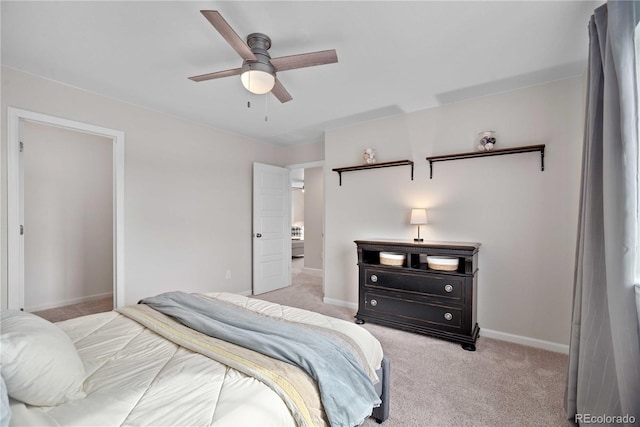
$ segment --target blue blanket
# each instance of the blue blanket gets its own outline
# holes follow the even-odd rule
[[[207,298],[180,292],[168,292],[155,297],[145,298],[141,302],[175,319],[185,325],[204,334],[242,346],[299,367],[314,379],[318,384],[324,409],[331,426],[341,426],[350,427],[361,424],[381,402],[371,381],[352,353],[339,342],[326,335],[304,327],[234,307],[226,303]]]

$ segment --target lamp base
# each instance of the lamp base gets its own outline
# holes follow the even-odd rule
[[[422,242],[425,240],[421,238],[414,238],[414,240],[413,238],[414,242]]]

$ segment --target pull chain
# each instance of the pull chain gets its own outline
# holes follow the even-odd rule
[[[265,96],[265,122],[269,121],[268,120],[268,114],[267,116],[268,111],[266,110],[268,110],[267,105],[268,107],[268,93],[266,93]]]
[[[249,99],[247,101],[247,108],[251,108],[251,102],[250,100],[251,96],[251,92],[249,91],[248,90],[249,94]],[[250,89],[251,87],[251,73],[249,72],[248,79],[248,83]]]

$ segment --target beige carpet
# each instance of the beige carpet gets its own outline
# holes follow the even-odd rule
[[[113,310],[113,298],[109,296],[109,297],[102,298],[82,303],[74,304],[46,310],[38,311],[33,313],[51,322],[57,322],[85,315],[109,311]]]
[[[390,418],[382,425],[387,427],[430,426],[567,426],[562,406],[567,360],[565,355],[482,337],[478,339],[476,352],[465,351],[457,344],[425,336],[368,323],[363,326],[379,339],[391,363]],[[321,279],[294,268],[294,286],[257,296],[261,299],[302,308],[353,321],[354,310],[322,303]],[[376,426],[376,422],[369,418],[364,426]]]

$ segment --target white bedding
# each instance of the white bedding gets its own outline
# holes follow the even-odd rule
[[[120,425],[217,425],[232,426],[265,425],[289,426],[296,425],[287,407],[277,394],[264,384],[205,356],[193,352],[170,342],[117,312],[108,312],[65,321],[56,324],[70,336],[84,364],[87,377],[83,386],[88,397],[53,407],[31,407],[15,400],[11,401],[12,425],[113,426]],[[351,337],[361,348],[371,370],[379,370],[383,354],[380,344],[367,330],[352,323],[311,312],[232,294],[212,293],[210,295],[270,316],[335,330]]]

